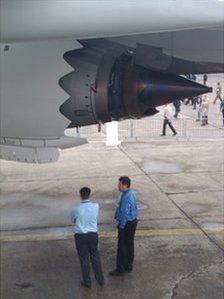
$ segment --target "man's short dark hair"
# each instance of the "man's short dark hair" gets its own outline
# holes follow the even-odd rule
[[[131,179],[129,177],[125,176],[121,176],[119,179],[119,182],[123,185],[127,185],[128,189],[130,187],[131,183]]]
[[[91,191],[91,189],[87,187],[84,187],[80,189],[80,195],[82,199],[88,199],[90,195]]]

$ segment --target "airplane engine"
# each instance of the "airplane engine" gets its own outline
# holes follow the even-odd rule
[[[75,127],[100,123],[130,118],[140,118],[156,114],[158,111],[156,107],[173,101],[177,99],[182,99],[209,92],[211,88],[197,83],[175,74],[159,72],[142,66],[142,58],[141,65],[136,63],[136,53],[135,49],[116,44],[117,45],[106,44],[102,47],[96,46],[94,43],[90,46],[83,41],[80,42],[85,46],[80,49],[67,52],[64,55],[65,61],[74,68],[74,71],[62,77],[59,81],[59,85],[68,93],[69,97],[60,107],[60,112],[71,121],[69,127]]]

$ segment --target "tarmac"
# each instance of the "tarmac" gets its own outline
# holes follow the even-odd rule
[[[161,137],[138,141],[125,141],[116,147],[106,147],[102,134],[96,134],[88,144],[75,148],[61,151],[60,159],[57,163],[37,165],[5,161],[0,162],[1,193],[0,206],[1,233],[0,237],[1,253],[1,299],[80,299],[84,298],[121,299],[223,299],[224,285],[224,269],[223,265],[224,237],[224,139],[218,135],[188,139],[175,137]],[[70,222],[69,214],[74,205],[79,202],[78,190],[85,185],[92,189],[92,199],[100,203],[99,235],[99,243],[106,283],[103,287],[98,286],[94,280],[91,290],[83,289],[80,285],[81,275],[79,261],[74,247],[73,228]],[[140,207],[140,216],[135,241],[135,259],[133,272],[121,277],[110,277],[107,273],[115,267],[117,234],[114,219],[114,213],[119,197],[117,186],[118,178],[122,175],[128,175],[132,180],[132,186],[136,191]],[[190,117],[192,113],[191,107],[187,106],[183,110],[183,116]],[[211,126],[217,131],[224,130],[218,125],[214,122]],[[217,118],[213,113],[211,119]]]

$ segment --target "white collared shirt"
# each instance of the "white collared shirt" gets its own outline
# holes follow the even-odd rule
[[[79,204],[75,206],[70,215],[70,217],[71,221],[75,224],[74,227],[74,232],[76,233],[80,233],[97,232],[97,222],[99,211],[99,205],[98,203],[94,203],[89,200],[82,200]]]

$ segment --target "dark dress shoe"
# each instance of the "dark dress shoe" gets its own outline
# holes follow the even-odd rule
[[[114,270],[109,272],[110,275],[113,276],[122,276],[126,273],[122,271],[122,272],[117,270],[117,269]]]
[[[105,284],[104,280],[103,282],[99,282],[97,283],[101,286],[104,286]]]
[[[81,281],[81,286],[88,288],[91,288],[91,284],[83,283],[85,282]]]
[[[132,269],[125,269],[126,272],[131,273],[132,271]]]

